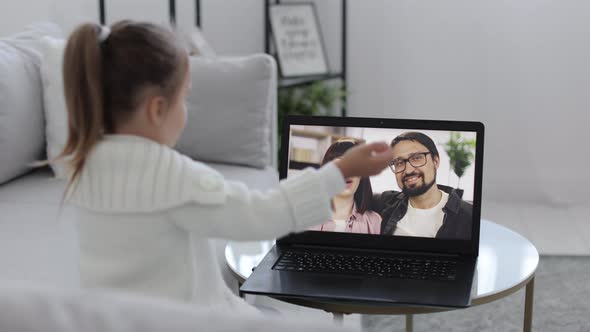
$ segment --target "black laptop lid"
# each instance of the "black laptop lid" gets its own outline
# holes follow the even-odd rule
[[[347,188],[356,187],[354,195],[354,209],[356,220],[364,220],[352,229],[352,221],[332,220],[303,232],[290,234],[278,240],[278,244],[298,244],[367,249],[379,249],[472,255],[477,256],[478,252],[480,224],[484,126],[478,122],[339,117],[293,116],[289,115],[284,122],[280,158],[280,178],[284,178],[308,167],[321,168],[322,161],[331,159],[349,142],[369,143],[382,140],[390,144],[396,138],[405,144],[398,144],[397,152],[402,147],[409,147],[403,157],[396,158],[396,165],[391,165],[378,175],[364,180],[348,181]],[[445,193],[444,218],[451,218],[452,223],[446,221],[437,227],[421,229],[408,221],[423,210],[408,208],[409,197],[416,197],[431,183]],[[411,184],[405,181],[419,181],[414,178],[404,178],[403,168],[416,169],[421,186]],[[409,167],[413,162],[417,167]]]

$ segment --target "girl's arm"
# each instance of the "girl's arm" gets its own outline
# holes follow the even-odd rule
[[[346,188],[342,173],[334,163],[328,163],[318,170],[308,169],[294,176],[282,181],[276,189],[265,191],[250,190],[242,183],[231,181],[224,181],[226,199],[224,203],[215,205],[192,203],[170,210],[170,217],[179,227],[203,236],[226,238],[238,240],[258,240],[275,238],[291,232],[301,231],[311,226],[325,223],[330,217],[330,199]]]

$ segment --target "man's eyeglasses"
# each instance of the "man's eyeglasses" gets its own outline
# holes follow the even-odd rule
[[[432,152],[419,152],[410,155],[407,159],[398,158],[389,163],[390,168],[395,174],[400,173],[404,171],[406,167],[406,163],[409,162],[411,166],[415,168],[424,166],[427,162],[426,156]]]

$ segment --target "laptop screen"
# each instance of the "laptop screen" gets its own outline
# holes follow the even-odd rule
[[[469,242],[479,232],[479,222],[474,233],[474,220],[479,221],[479,199],[481,195],[481,180],[476,182],[476,160],[480,169],[477,127],[472,128],[464,123],[422,121],[416,120],[368,119],[364,118],[341,120],[336,118],[292,117],[284,128],[288,136],[283,142],[288,150],[286,154],[286,177],[292,176],[308,167],[317,168],[340,157],[349,149],[359,144],[381,141],[392,146],[393,159],[389,166],[378,175],[364,178],[355,177],[346,179],[346,189],[332,199],[332,214],[325,223],[308,228],[307,233],[325,233],[358,234],[379,238],[396,239],[433,239],[443,241],[451,240]]]

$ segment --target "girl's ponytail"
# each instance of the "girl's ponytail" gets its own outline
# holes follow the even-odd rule
[[[147,22],[136,22],[125,20],[114,24],[108,29],[92,23],[82,24],[70,36],[65,49],[63,66],[64,88],[68,119],[68,137],[64,149],[57,158],[68,162],[69,180],[64,199],[84,167],[87,157],[95,145],[102,139],[103,135],[117,133],[117,127],[132,117],[142,101],[142,96],[146,88],[150,88],[166,98],[172,99],[181,86],[188,69],[188,53],[171,31]]]
[[[87,156],[94,146],[101,138],[104,133],[104,100],[103,63],[101,47],[102,40],[101,31],[101,26],[91,23],[87,23],[77,28],[69,38],[64,52],[63,71],[65,99],[68,119],[68,136],[66,144],[58,159],[67,158],[70,173],[67,192],[79,174],[83,167]]]

